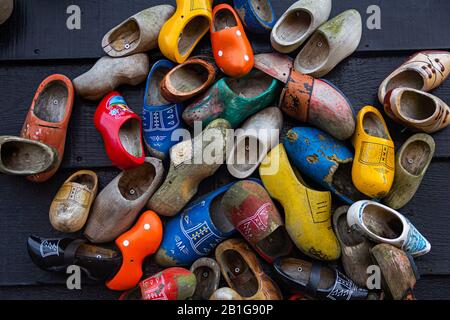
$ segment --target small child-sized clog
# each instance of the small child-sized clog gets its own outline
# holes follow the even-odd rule
[[[396,210],[406,205],[411,200],[418,189],[425,174],[432,160],[435,149],[435,143],[433,138],[426,134],[417,134],[410,137],[402,146],[396,155],[395,166],[396,168],[394,182],[390,192],[383,200],[383,203]]]
[[[212,19],[212,0],[176,0],[176,10],[174,14],[163,26],[159,34],[158,41],[159,47],[164,56],[173,61],[179,63],[184,62],[189,56],[203,36],[208,32],[210,23]]]
[[[347,220],[349,227],[355,229],[362,234],[368,237],[376,243],[386,243],[402,249],[415,257],[424,255],[430,251],[431,245],[423,235],[413,226],[411,222],[398,212],[386,206],[376,202],[366,200],[357,202],[350,207],[347,214]]]
[[[190,271],[195,275],[196,279],[196,286],[194,294],[192,296],[192,300],[208,300],[218,289],[220,282],[221,274],[220,267],[214,259],[205,257],[197,260],[191,265]]]
[[[254,57],[252,48],[239,18],[237,14],[231,6],[227,4],[221,4],[214,7],[212,21],[210,27],[212,49],[214,54],[214,58],[221,71],[230,77],[242,77],[249,73],[253,67],[254,63]]]
[[[356,189],[352,182],[351,175],[351,171],[353,159],[353,154],[343,142],[334,139],[329,135],[317,129],[308,127],[299,127],[290,129],[284,142],[284,146],[294,166],[307,176],[327,189],[346,203],[351,204],[359,200],[367,198]]]
[[[305,254],[316,259],[328,261],[337,260],[340,256],[340,247],[331,225],[331,192],[317,191],[307,187],[298,173],[294,171],[290,164],[285,149],[281,143],[271,151],[261,165],[259,172],[264,185],[271,197],[280,202],[284,209],[286,222],[286,229],[295,245]]]
[[[0,25],[1,25],[7,21],[11,15],[13,11],[14,7],[14,0],[0,0]]]
[[[155,158],[145,158],[145,162],[139,167],[122,172],[107,185],[99,194],[95,200],[84,234],[92,243],[105,243],[111,241],[131,227],[137,216],[148,200],[161,183],[164,173],[164,168],[161,161]]]
[[[233,226],[227,219],[221,209],[222,198],[225,192],[230,188],[232,184],[228,184],[202,197],[190,204],[178,215],[174,217],[166,223],[163,240],[159,249],[155,257],[157,263],[162,266],[189,266],[196,260],[207,255],[221,242],[234,234],[235,230]]]
[[[382,83],[379,88],[378,96],[380,103],[383,103],[388,92],[394,89],[403,87],[415,89],[426,92],[428,92],[438,87],[447,79],[450,74],[450,52],[446,51],[424,51],[416,53],[412,56],[398,68],[387,77]]]
[[[326,75],[343,60],[352,54],[358,48],[362,35],[362,21],[361,16],[357,10],[352,9],[344,12],[320,26],[308,41],[295,59],[294,68],[299,72],[318,78]]]
[[[355,158],[352,169],[352,179],[353,183],[359,191],[371,198],[381,199],[390,191],[394,180],[395,170],[395,158],[394,143],[390,135],[386,124],[380,112],[375,108],[371,106],[366,106],[360,110],[357,116],[357,121],[355,134],[352,140],[355,150]]]
[[[104,37],[102,41],[103,50],[111,57],[120,57],[138,53],[146,52],[157,47],[158,43],[158,35],[164,23],[172,16],[175,11],[174,7],[170,5],[159,5],[144,10],[134,15],[121,23],[109,31]]]
[[[180,142],[171,135],[178,129],[182,129],[185,127],[182,121],[181,116],[183,105],[179,103],[170,103],[161,95],[160,83],[165,76],[175,65],[168,60],[158,60],[152,67],[147,79],[146,88],[144,98],[142,116],[143,134],[146,147],[150,154],[155,157],[162,159],[166,159],[172,146]]]
[[[142,123],[141,118],[130,109],[122,96],[117,92],[112,92],[104,97],[97,108],[94,117],[94,123],[96,128],[102,135],[107,155],[114,165],[123,170],[134,168],[144,163],[145,157],[144,146],[142,142]]]
[[[96,101],[101,99],[107,94],[121,85],[127,84],[132,86],[139,84],[145,80],[149,72],[149,59],[147,55],[143,53],[138,53],[127,57],[113,58],[105,56],[98,60],[90,70],[74,79],[73,83],[77,94],[85,99]]]
[[[87,170],[81,170],[71,175],[62,185],[52,202],[49,212],[49,216],[50,222],[55,229],[61,232],[70,233],[76,232],[82,229],[86,222],[93,202],[97,194],[98,186],[98,178],[94,171]]]
[[[30,176],[27,179],[33,182],[44,182],[53,176],[58,169],[62,161],[64,153],[67,131],[72,112],[74,97],[74,89],[71,81],[64,75],[55,74],[45,78],[38,88],[22,128],[20,136],[24,138],[39,141],[57,150],[58,161],[50,171]]]
[[[290,6],[282,16],[278,20],[272,30],[270,39],[272,47],[279,52],[285,53],[289,53],[294,51],[302,45],[317,28],[327,21],[330,15],[332,6],[332,0],[299,0]]]
[[[236,11],[239,15],[245,26],[250,32],[255,33],[269,33],[275,24],[276,22],[276,16],[270,0],[233,0],[233,5]]]

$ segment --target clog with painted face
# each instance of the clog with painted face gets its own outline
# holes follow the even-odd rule
[[[233,0],[233,5],[236,11],[239,15],[243,22],[245,26],[250,32],[255,33],[269,33],[275,24],[276,22],[276,16],[274,11],[270,0]]]

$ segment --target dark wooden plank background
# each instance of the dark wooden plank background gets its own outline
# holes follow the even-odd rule
[[[53,73],[62,73],[72,79],[90,68],[101,53],[99,45],[103,33],[129,15],[158,1],[93,0],[89,2],[89,10],[83,10],[84,34],[68,33],[65,28],[65,8],[70,4],[87,5],[85,0],[76,1],[25,0],[16,2],[17,8],[13,18],[4,26],[0,27],[0,107],[2,111],[0,135],[18,134],[36,89],[44,78]],[[69,129],[65,155],[61,170],[49,181],[41,185],[32,184],[19,177],[0,176],[0,299],[11,298],[76,299],[115,299],[118,295],[88,281],[81,291],[69,291],[62,286],[64,278],[41,271],[32,264],[27,254],[25,246],[26,237],[32,233],[43,236],[58,236],[62,235],[53,230],[48,220],[48,209],[54,195],[63,181],[74,171],[84,168],[92,168],[98,173],[102,188],[120,172],[112,168],[103,148],[102,139],[93,126],[93,115],[97,104],[77,97]],[[393,1],[335,0],[333,13],[354,6],[361,11],[370,4],[379,4],[382,8],[383,21],[389,21],[388,17],[398,22],[395,27],[386,23],[381,31],[365,31],[361,50],[341,64],[326,77],[340,87],[358,111],[364,105],[371,104],[381,108],[376,98],[378,86],[384,78],[412,52],[404,49],[419,48],[450,48],[449,37],[442,36],[441,32],[449,21],[441,12],[446,5],[450,10],[450,1],[422,1],[408,0]],[[432,242],[432,252],[416,261],[423,278],[418,284],[417,298],[432,299],[450,298],[450,255],[448,233],[450,228],[449,201],[450,188],[448,182],[450,167],[450,130],[445,130],[434,135],[437,144],[436,155],[415,198],[402,210]],[[134,87],[125,86],[120,89],[132,109],[139,113],[145,88],[141,85]],[[199,194],[205,193],[229,181],[230,177],[223,166],[215,177],[205,180],[201,185]],[[412,133],[388,120],[390,130],[398,147]],[[450,103],[450,81],[433,92],[446,101]],[[268,52],[268,42],[252,36],[255,52]],[[293,0],[273,1],[276,8],[280,14]],[[426,23],[413,23],[422,33],[413,32],[411,19],[420,14]],[[145,266],[150,275],[156,269],[150,259]],[[160,57],[157,51],[150,55],[153,61]],[[207,38],[199,51],[207,50]],[[285,129],[296,124],[288,119]],[[62,9],[61,18],[52,16]],[[40,49],[39,54],[33,55],[33,49]],[[19,16],[25,16],[27,21],[20,21]],[[435,34],[441,35],[436,43]],[[60,34],[58,26],[63,23]]]

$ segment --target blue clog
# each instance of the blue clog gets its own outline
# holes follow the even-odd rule
[[[146,88],[144,97],[142,117],[143,123],[143,134],[146,146],[150,154],[161,159],[167,158],[171,147],[180,141],[179,138],[175,140],[171,138],[174,130],[184,128],[181,116],[183,105],[179,103],[170,103],[162,97],[160,90],[160,84],[165,75],[175,66],[170,60],[160,60],[155,63],[151,69],[147,79]]]
[[[256,0],[233,0],[233,5],[240,17],[248,31],[255,33],[269,33],[275,25],[276,21],[276,16],[272,6],[270,0],[254,1]]]
[[[367,198],[354,187],[351,176],[352,163],[354,158],[353,154],[347,146],[341,141],[335,139],[328,134],[315,128],[305,127],[298,127],[290,130],[287,134],[284,144],[289,157],[293,164],[304,174],[330,191],[335,195],[348,204],[352,204],[357,201]]]

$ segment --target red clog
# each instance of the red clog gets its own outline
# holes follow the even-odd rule
[[[212,48],[217,66],[227,75],[231,77],[241,77],[250,72],[254,64],[254,54],[250,43],[246,35],[239,17],[233,8],[227,4],[220,4],[215,7],[213,11],[213,18],[210,25],[211,40]]]
[[[144,164],[145,156],[144,146],[142,140],[142,125],[141,118],[131,110],[128,107],[124,99],[119,93],[114,91],[105,96],[99,105],[95,113],[94,118],[95,127],[102,135],[106,151],[113,164],[122,170],[126,170]]]

